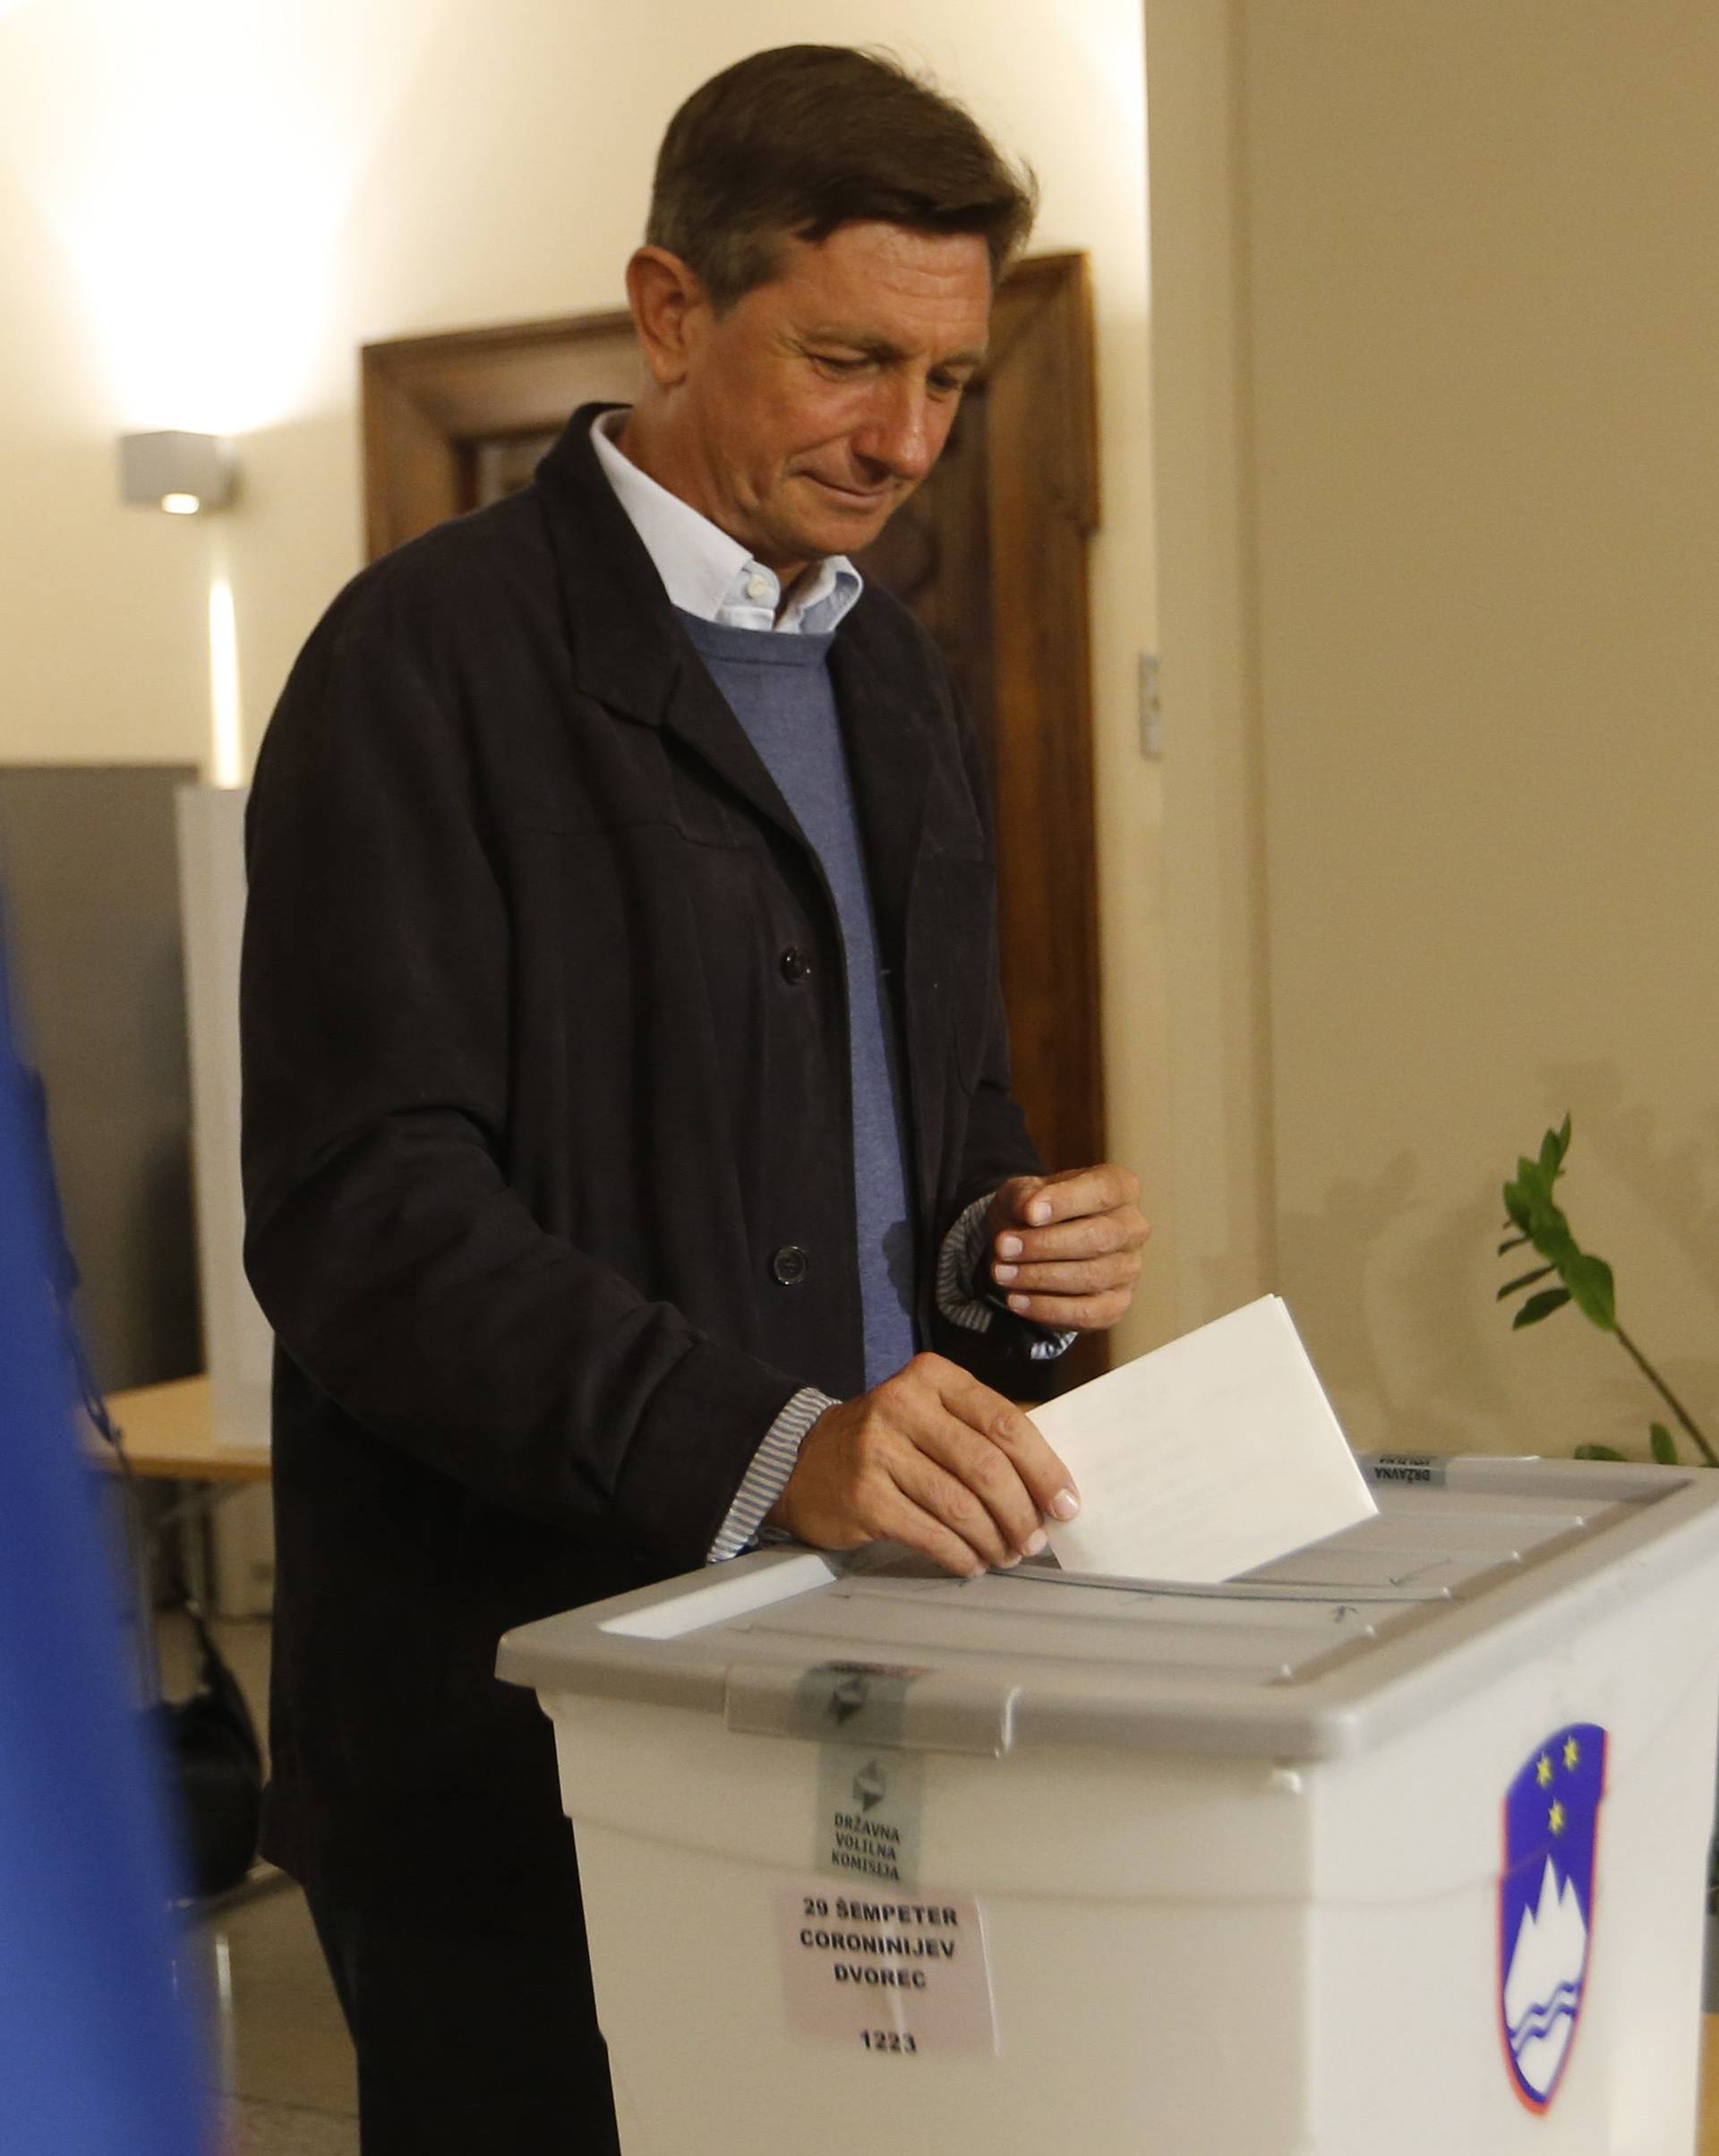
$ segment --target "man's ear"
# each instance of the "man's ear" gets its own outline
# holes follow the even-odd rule
[[[661,247],[647,244],[639,248],[629,261],[626,274],[629,300],[641,345],[654,381],[663,389],[676,387],[685,379],[700,334],[710,317],[709,300],[700,278],[681,258]]]

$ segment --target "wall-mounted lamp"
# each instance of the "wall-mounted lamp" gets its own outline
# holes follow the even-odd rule
[[[185,432],[159,432],[123,436],[119,442],[122,500],[126,503],[158,508],[175,515],[191,515],[224,507],[231,497],[237,471],[227,444],[216,436]]]

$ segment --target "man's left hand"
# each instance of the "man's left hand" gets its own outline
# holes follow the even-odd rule
[[[1102,1330],[1116,1323],[1128,1309],[1142,1267],[1141,1251],[1151,1230],[1138,1209],[1139,1179],[1125,1168],[1107,1164],[1043,1177],[1018,1176],[1000,1186],[988,1213],[988,1277],[1015,1314],[1048,1327],[1067,1330]]]

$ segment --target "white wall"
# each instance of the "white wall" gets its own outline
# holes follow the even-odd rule
[[[1163,1192],[1162,1048],[1156,882],[1157,773],[1139,757],[1134,721],[1135,656],[1152,638],[1142,30],[1136,0],[1089,0],[1073,13],[1042,0],[831,0],[810,27],[801,9],[772,0],[736,14],[681,0],[629,10],[500,0],[31,0],[0,23],[0,646],[5,653],[0,756],[18,760],[204,757],[209,745],[206,592],[222,567],[235,589],[247,740],[252,748],[294,653],[324,603],[361,561],[355,352],[369,339],[612,306],[641,224],[655,145],[670,112],[699,81],[747,51],[800,38],[885,44],[928,65],[1042,175],[1045,204],[1036,245],[1090,251],[1098,294],[1105,523],[1094,556],[1101,864],[1113,1146]],[[244,462],[244,500],[219,519],[178,519],[116,507],[112,441],[122,432],[170,426],[234,433]],[[1159,1268],[1139,1327],[1166,1329],[1167,1265]]]
[[[1697,0],[1527,4],[1150,0],[1167,794],[1183,1313],[1196,1317],[1214,1291],[1282,1287],[1358,1441],[1428,1449],[1565,1451],[1582,1441],[1643,1442],[1653,1403],[1614,1346],[1568,1313],[1515,1339],[1492,1307],[1499,1184],[1516,1155],[1569,1108],[1576,1123],[1568,1202],[1577,1231],[1618,1266],[1622,1317],[1710,1421],[1719,1420],[1719,1022],[1715,1014],[1715,682],[1719,680],[1719,287],[1711,268],[1719,214],[1719,18]]]

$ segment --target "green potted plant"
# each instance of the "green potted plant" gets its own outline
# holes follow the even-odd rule
[[[1503,1185],[1507,1237],[1497,1246],[1500,1257],[1530,1248],[1541,1262],[1497,1289],[1498,1302],[1526,1295],[1513,1317],[1514,1330],[1540,1322],[1571,1305],[1600,1330],[1612,1335],[1655,1390],[1706,1467],[1719,1467],[1719,1454],[1647,1356],[1618,1321],[1613,1272],[1608,1262],[1580,1247],[1554,1197],[1554,1186],[1562,1176],[1571,1137],[1571,1120],[1568,1114],[1560,1128],[1545,1132],[1537,1157],[1519,1156],[1515,1178]],[[1653,1421],[1648,1433],[1652,1459],[1663,1464],[1679,1465],[1677,1440],[1665,1422]],[[1629,1456],[1607,1444],[1587,1443],[1575,1448],[1578,1459],[1622,1460]]]

